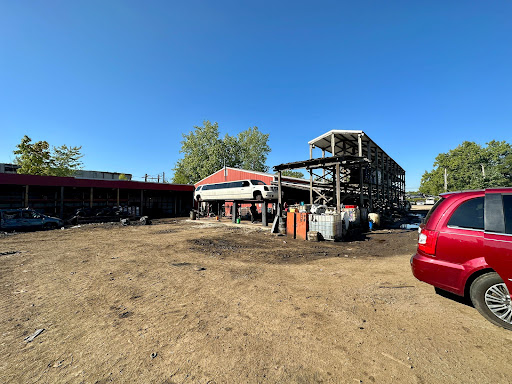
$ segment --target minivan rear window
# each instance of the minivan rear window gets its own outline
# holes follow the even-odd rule
[[[428,221],[431,216],[434,212],[445,199],[441,197],[432,207],[427,214],[424,220],[424,223],[428,223]]]
[[[478,197],[466,201],[459,206],[452,215],[449,220],[448,225],[449,227],[453,227],[471,229],[484,230],[484,197]]]

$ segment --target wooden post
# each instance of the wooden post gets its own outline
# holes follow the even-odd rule
[[[310,190],[309,188],[310,196],[310,204],[312,204],[314,203],[313,198],[313,170],[311,169],[309,170],[310,176]]]
[[[373,199],[372,194],[373,196],[373,179],[372,181],[374,168],[373,166],[371,148],[371,143],[369,139],[367,147],[367,157],[370,162],[369,163],[370,167],[369,178],[368,188],[369,206],[369,212],[373,212]]]
[[[312,169],[309,170],[310,176],[310,204],[313,204],[313,173]],[[312,153],[313,149],[313,145],[310,144],[309,148],[310,148],[310,158],[311,160],[313,155]],[[279,174],[280,176],[280,173]]]
[[[90,187],[90,192],[89,207],[92,208],[93,208],[93,187]]]
[[[278,171],[278,214],[281,214],[282,202],[282,194],[281,175],[281,171]]]
[[[360,178],[360,183],[359,187],[360,191],[360,208],[364,207],[363,206],[364,199],[363,194],[363,167],[361,163],[359,168]],[[358,155],[359,157],[363,157],[362,140],[362,134],[358,134]]]
[[[342,155],[345,156],[347,155],[346,141],[344,139],[343,144],[343,151]],[[344,194],[347,195],[348,191],[348,184],[346,179],[344,182]],[[341,172],[341,169],[340,170]]]
[[[376,149],[376,158],[375,156],[376,164],[376,193],[378,204],[380,204],[380,187],[379,174],[382,175],[381,171],[380,170],[379,151],[377,147]]]
[[[29,208],[29,185],[26,185],[25,187],[24,202],[24,206],[25,208]]]
[[[340,176],[340,163],[338,162],[337,161],[335,170],[336,174],[336,212],[339,213],[341,212],[341,195]]]
[[[267,215],[268,204],[267,201],[263,201],[261,209],[262,213],[262,226],[268,226]]]
[[[121,189],[117,188],[117,200],[116,198],[117,202],[117,205],[119,208],[120,204],[120,190]]]

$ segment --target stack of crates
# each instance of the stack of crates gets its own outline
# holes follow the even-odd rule
[[[321,215],[311,214],[309,217],[309,230],[319,232],[325,240],[341,240],[343,236],[343,220],[342,214]]]

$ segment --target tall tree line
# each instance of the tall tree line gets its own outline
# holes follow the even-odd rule
[[[445,191],[445,172],[446,178],[447,191],[454,191],[472,189],[480,189],[492,187],[501,187],[512,186],[512,145],[505,141],[497,141],[493,140],[482,146],[474,142],[466,141],[446,153],[440,153],[436,158],[431,171],[426,171],[422,177],[419,192],[431,195],[437,195]]]

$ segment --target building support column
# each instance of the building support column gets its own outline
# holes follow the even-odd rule
[[[268,205],[267,201],[264,201],[263,200],[261,209],[262,213],[262,226],[266,227],[267,225],[268,227],[267,214]]]
[[[313,198],[313,173],[312,169],[309,170],[310,176],[310,204],[312,204],[314,203]],[[313,153],[313,145],[311,145],[309,146],[310,150],[310,161],[313,157],[311,156],[313,156],[312,151]]]
[[[233,201],[232,210],[232,222],[235,223],[236,223],[238,209],[238,205],[237,201]]]
[[[338,162],[337,161],[335,169],[336,175],[336,211],[337,213],[341,213],[341,194],[340,175],[340,163]]]
[[[277,212],[278,216],[281,216],[282,212],[282,194],[281,175],[281,171],[278,171],[278,205]]]
[[[368,141],[367,150],[367,159],[368,157],[370,167],[369,172],[368,190],[369,206],[369,212],[373,212],[373,173],[374,169],[372,159],[371,147],[371,143],[372,142]]]
[[[363,192],[364,194],[364,183],[363,179],[364,173],[362,163],[359,168],[360,178],[359,192],[360,194],[360,208],[364,207],[363,206],[364,200]],[[360,133],[358,136],[358,155],[359,157],[363,157],[362,141],[362,136]]]
[[[25,185],[24,200],[24,206],[25,208],[29,208],[29,185]]]
[[[89,207],[92,208],[93,208],[93,187],[90,187],[90,192]]]
[[[140,216],[143,216],[144,198],[144,195],[143,190],[141,190],[140,199]]]
[[[64,188],[65,187],[61,186],[60,191],[60,218],[62,219],[64,215]]]
[[[116,198],[117,202],[117,207],[121,206],[120,205],[120,190],[121,189],[117,188],[117,200]]]

